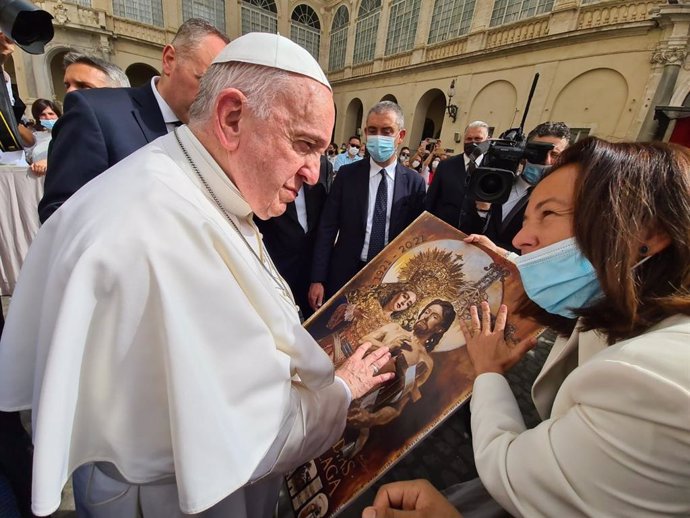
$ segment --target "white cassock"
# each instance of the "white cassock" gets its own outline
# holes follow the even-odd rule
[[[176,495],[183,513],[239,518],[270,516],[276,501],[279,475],[327,449],[343,431],[350,392],[334,374],[330,360],[300,324],[296,307],[261,263],[208,194],[172,133],[132,154],[80,190],[42,227],[27,256],[11,305],[0,348],[0,408],[5,411],[33,408],[34,454],[33,511],[42,516],[58,509],[62,487],[76,468],[90,462],[110,463],[126,481],[152,490]],[[258,256],[265,255],[247,202],[187,127],[177,129],[185,149]],[[90,500],[119,497],[93,494]],[[174,516],[161,509],[153,516]]]

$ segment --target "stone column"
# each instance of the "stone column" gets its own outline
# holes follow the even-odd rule
[[[664,32],[661,40],[653,52],[651,60],[654,66],[652,71],[660,74],[660,78],[652,97],[647,114],[638,135],[638,140],[647,141],[662,137],[657,133],[662,132],[666,129],[660,127],[655,117],[655,107],[668,105],[674,92],[679,72],[687,57],[688,40],[690,33],[690,4],[666,5],[659,8],[655,18]]]
[[[476,2],[475,9],[471,23],[466,48],[466,52],[471,52],[481,50],[485,47],[486,37],[486,32],[489,28],[494,6],[494,0],[486,1]]]

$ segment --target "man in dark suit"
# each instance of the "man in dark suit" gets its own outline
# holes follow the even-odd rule
[[[321,156],[320,174],[319,182],[314,185],[303,184],[295,201],[287,204],[286,211],[280,216],[265,220],[253,217],[262,234],[264,243],[281,276],[286,280],[305,319],[314,313],[308,302],[308,294],[314,245],[316,232],[327,194],[329,180],[333,173],[331,164],[325,156]]]
[[[571,137],[570,128],[564,122],[544,122],[535,127],[527,136],[527,141],[550,144],[554,147],[547,153],[543,164],[524,163],[514,183],[508,200],[503,204],[492,204],[487,216],[482,233],[503,249],[519,253],[512,243],[514,237],[521,230],[525,211],[533,186],[541,179],[546,167],[552,166],[568,145]]]
[[[199,80],[214,58],[227,45],[228,38],[202,19],[189,19],[181,26],[171,43],[164,47],[162,58],[162,75],[152,79],[151,83],[139,88],[92,89],[75,91],[66,96],[63,115],[54,126],[45,182],[45,194],[39,205],[39,217],[42,223],[82,186],[128,155],[188,120],[188,110],[198,91]]]
[[[371,157],[341,167],[334,181],[324,209],[317,233],[312,270],[312,282],[309,292],[309,303],[313,309],[320,307],[326,295],[330,297],[347,282],[388,243],[407,227],[424,209],[425,188],[423,179],[418,173],[399,164],[396,152],[405,135],[403,114],[398,104],[388,101],[383,101],[376,104],[367,115],[365,131],[367,149]]]
[[[440,162],[429,187],[426,199],[426,210],[453,226],[468,234],[480,232],[483,222],[478,216],[475,205],[475,200],[467,193],[468,175],[468,168],[473,166],[471,162],[472,157],[476,166],[480,165],[483,155],[475,158],[471,156],[476,144],[486,141],[489,136],[489,127],[487,123],[480,121],[476,121],[469,124],[465,130],[464,137],[464,153]]]

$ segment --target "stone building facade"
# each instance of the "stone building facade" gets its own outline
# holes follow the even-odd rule
[[[526,130],[545,120],[562,120],[575,129],[575,139],[590,134],[613,139],[668,139],[682,141],[682,134],[690,135],[684,116],[690,114],[690,63],[687,57],[690,22],[690,2],[649,0],[296,0],[46,0],[35,4],[54,15],[55,36],[43,55],[31,56],[18,51],[8,68],[27,104],[37,97],[63,99],[61,57],[72,48],[101,56],[122,67],[134,85],[142,84],[160,69],[160,52],[183,20],[196,15],[212,22],[232,38],[254,30],[282,33],[304,46],[319,60],[332,82],[337,115],[333,139],[339,143],[362,130],[362,118],[370,106],[381,99],[394,99],[404,108],[409,144],[414,146],[424,137],[441,138],[446,148],[457,149],[465,126],[472,120],[483,119],[492,126],[494,136],[520,124],[535,73],[539,78],[525,123]]]

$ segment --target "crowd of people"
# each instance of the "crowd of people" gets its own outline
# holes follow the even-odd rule
[[[461,323],[475,375],[471,407],[471,428],[478,478],[441,492],[423,480],[383,485],[363,518],[490,516],[688,516],[690,506],[690,150],[665,143],[613,143],[594,137],[572,144],[568,125],[547,120],[531,130],[525,140],[544,152],[520,160],[502,204],[480,199],[468,186],[488,155],[490,124],[475,120],[464,129],[463,152],[451,157],[439,139],[425,138],[416,149],[402,145],[407,136],[403,108],[391,101],[378,102],[367,111],[361,138],[355,134],[339,147],[330,140],[335,116],[331,85],[309,52],[278,34],[251,33],[232,41],[206,22],[194,19],[186,21],[162,53],[162,74],[139,88],[128,88],[123,72],[102,60],[71,53],[65,58],[65,109],[43,98],[32,104],[34,142],[28,155],[33,173],[45,176],[45,194],[38,208],[42,226],[25,261],[0,342],[1,470],[11,476],[24,516],[47,516],[58,508],[64,483],[72,476],[79,517],[272,517],[283,474],[326,450],[343,432],[349,404],[395,376],[385,368],[391,359],[384,333],[373,333],[338,368],[301,325],[425,210],[467,234],[466,242],[482,244],[516,264],[526,293],[518,308],[502,305],[493,319],[485,302]],[[504,338],[509,310],[555,330],[559,335],[532,390],[542,423],[528,430],[504,375],[535,345],[532,338],[510,347]],[[384,312],[409,307],[416,293],[400,289],[380,304]],[[456,318],[451,304],[433,300],[419,318]],[[32,409],[33,439],[29,440],[19,422],[19,411]],[[410,333],[393,322],[386,333]],[[18,445],[8,462],[6,444]],[[415,354],[429,356],[421,344]]]

